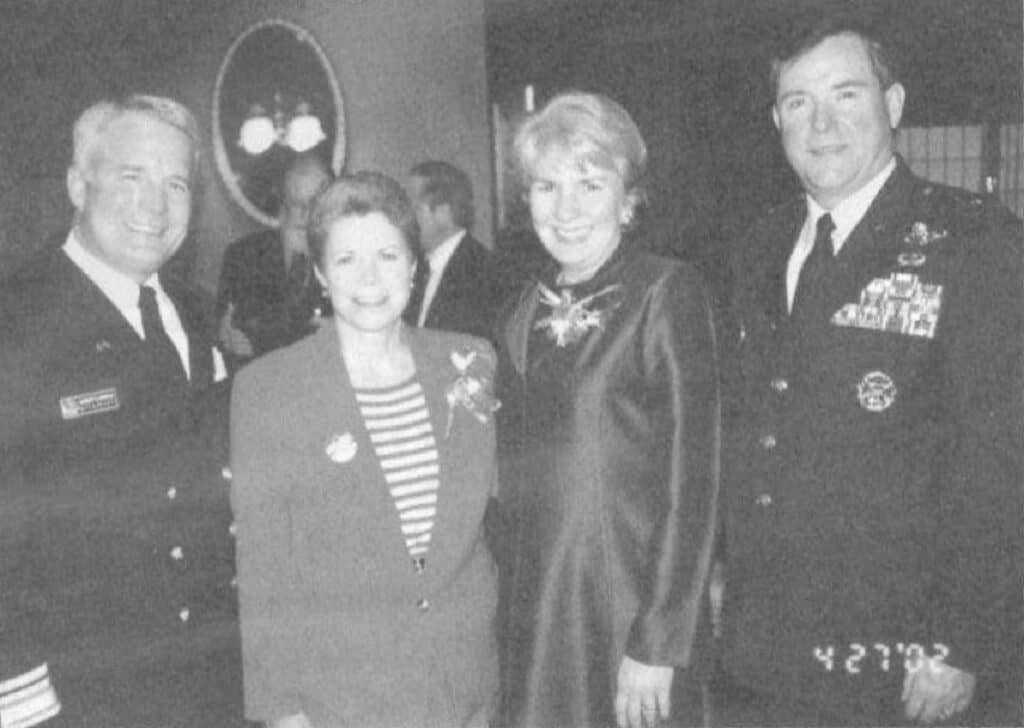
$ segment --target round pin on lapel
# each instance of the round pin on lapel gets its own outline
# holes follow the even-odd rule
[[[873,371],[865,374],[857,386],[858,399],[861,406],[869,412],[882,412],[889,408],[895,401],[898,391],[893,379],[886,373],[879,371]]]
[[[325,449],[327,455],[329,459],[336,463],[342,464],[351,461],[355,456],[359,447],[350,431],[343,434],[336,434],[330,438]]]

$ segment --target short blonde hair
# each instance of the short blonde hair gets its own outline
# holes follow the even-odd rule
[[[192,173],[196,173],[199,164],[200,142],[199,126],[193,114],[182,104],[170,98],[140,94],[133,94],[121,99],[100,101],[87,108],[76,120],[73,130],[73,163],[79,170],[86,170],[101,142],[107,127],[115,120],[128,113],[139,113],[148,115],[183,132],[191,142]]]
[[[620,104],[603,95],[576,91],[570,91],[556,95],[541,110],[525,119],[515,134],[513,148],[521,180],[527,186],[531,182],[540,159],[552,150],[566,153],[579,164],[586,163],[615,172],[622,177],[626,191],[639,200],[643,195],[643,185],[647,163],[647,148],[639,129],[629,114]]]

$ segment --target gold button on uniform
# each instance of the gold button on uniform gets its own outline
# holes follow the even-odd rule
[[[181,622],[185,623],[189,621],[190,617],[190,612],[189,608],[185,607],[180,610],[178,615]]]
[[[171,558],[177,561],[182,560],[184,555],[183,550],[180,546],[176,546],[171,549],[170,554]]]
[[[759,442],[762,448],[766,450],[771,450],[776,446],[777,442],[775,436],[769,433],[764,435],[759,438]]]
[[[173,486],[167,489],[166,495],[169,500],[174,500],[177,495],[177,488]]]

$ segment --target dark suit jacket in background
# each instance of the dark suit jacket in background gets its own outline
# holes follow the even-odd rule
[[[310,323],[317,310],[322,315],[330,314],[329,303],[312,273],[304,286],[296,288],[290,284],[279,230],[270,229],[258,232],[242,238],[229,245],[225,253],[220,275],[216,311],[218,322],[230,303],[235,305],[234,325],[249,337],[254,351],[253,357],[231,357],[233,365],[239,365],[252,358],[294,342],[316,330]]]
[[[224,481],[226,392],[214,385],[212,357],[198,303],[173,281],[161,281],[175,304],[190,341],[191,382],[175,386],[152,378],[142,340],[107,297],[58,249],[6,284],[0,316],[0,454],[0,679],[9,679],[46,661],[63,708],[59,717],[46,725],[80,728],[147,725],[222,727],[236,725],[240,717],[240,682],[227,485]],[[74,419],[63,418],[60,399],[102,390],[114,390],[119,408]]]
[[[466,333],[494,341],[497,312],[509,290],[497,278],[491,260],[492,253],[467,232],[449,259],[425,319],[424,327]],[[420,290],[415,292],[404,315],[407,324],[415,325],[419,318],[422,289],[426,285],[425,275],[419,275],[416,284]],[[425,267],[421,265],[420,271],[425,271]]]
[[[411,328],[407,331],[439,451],[440,481],[436,521],[424,572],[416,574],[400,530],[397,511],[365,427],[340,355],[336,326],[325,324],[317,334],[249,365],[235,379],[232,407],[232,496],[239,533],[238,557],[247,715],[253,719],[272,719],[304,710],[318,727],[346,725],[387,728],[406,726],[446,728],[484,723],[497,686],[497,659],[493,633],[496,596],[496,570],[483,539],[483,516],[495,476],[493,419],[483,424],[462,407],[456,407],[446,436],[449,407],[445,394],[458,375],[450,355],[472,348],[490,351],[485,342],[462,335]],[[351,459],[339,463],[327,456],[326,446],[344,434],[352,437]]]
[[[962,720],[1021,726],[1022,450],[1024,379],[1024,279],[1020,222],[992,200],[916,179],[901,161],[833,262],[828,306],[805,328],[802,347],[786,310],[785,277],[787,261],[807,212],[803,197],[772,212],[750,231],[742,245],[736,277],[737,367],[731,388],[729,506],[726,529],[725,666],[734,679],[761,692],[829,707],[851,724],[878,725],[902,721],[899,697],[906,665],[915,666],[915,644],[978,676],[977,713]],[[836,323],[837,313],[847,304],[863,305],[862,315],[872,314],[868,286],[892,286],[893,274],[941,287],[941,305],[933,338]]]

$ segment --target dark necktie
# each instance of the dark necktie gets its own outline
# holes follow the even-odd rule
[[[425,257],[419,264],[415,275],[411,293],[405,311],[404,318],[407,324],[414,326],[418,325],[421,309],[424,303],[424,298],[426,289],[430,276],[430,263]]]
[[[824,213],[817,221],[815,238],[812,251],[804,263],[799,276],[792,308],[792,318],[797,321],[805,321],[828,314],[824,309],[828,291],[828,277],[834,257],[831,235],[835,227],[834,221],[829,213]]]
[[[156,292],[152,287],[143,285],[140,289],[139,306],[141,314],[146,346],[155,369],[161,379],[166,378],[178,381],[185,381],[185,373],[177,350],[163,327],[156,298]]]
[[[310,271],[309,261],[308,256],[304,253],[293,253],[288,270],[288,286],[290,291],[294,293],[300,292],[304,290],[307,283]]]

